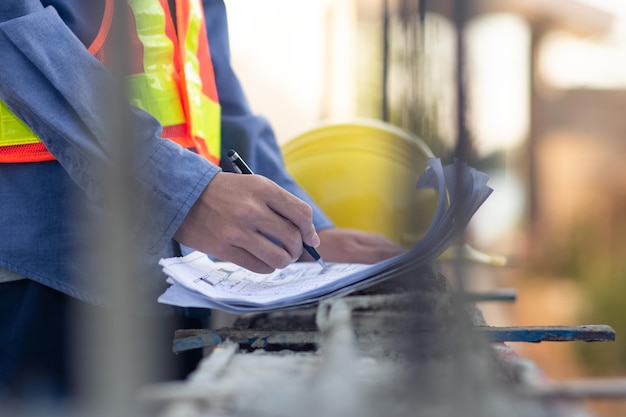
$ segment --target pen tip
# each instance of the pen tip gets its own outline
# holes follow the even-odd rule
[[[236,154],[236,153],[237,152],[232,149],[230,149],[227,153],[228,157],[232,157],[233,156]]]
[[[327,265],[322,258],[320,258],[316,261],[322,266],[322,271],[326,270],[327,269]]]

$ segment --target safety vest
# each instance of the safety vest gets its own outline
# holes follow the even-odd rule
[[[209,49],[201,0],[176,1],[176,27],[168,6],[168,0],[128,0],[131,24],[130,55],[131,68],[128,77],[129,99],[132,104],[152,114],[163,126],[163,137],[170,139],[187,148],[192,148],[212,162],[218,164],[220,156],[220,108]],[[36,162],[54,160],[53,156],[32,130],[10,111],[4,103],[0,100],[0,163],[15,162]],[[106,0],[102,23],[96,38],[87,50],[106,66],[111,44],[109,33],[112,24],[114,0]]]

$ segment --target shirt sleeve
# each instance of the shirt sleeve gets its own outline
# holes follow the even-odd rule
[[[81,188],[92,202],[103,207],[107,204],[103,200],[105,185],[102,173],[121,169],[118,161],[111,157],[111,137],[116,132],[110,117],[116,83],[109,71],[94,58],[61,19],[53,7],[48,7],[40,11],[0,23],[0,99],[37,134],[68,174]],[[161,139],[161,126],[155,118],[125,102],[117,110],[119,114],[130,115],[128,138],[132,153],[132,179],[137,187],[138,202],[141,206],[142,220],[138,226],[142,245],[150,253],[157,253],[169,241],[200,194],[220,168],[169,140]]]
[[[313,222],[318,231],[333,226],[331,221],[286,170],[280,149],[273,130],[267,119],[252,113],[240,83],[231,66],[226,9],[223,0],[203,0],[208,37],[220,104],[222,108],[222,160],[224,170],[231,170],[226,153],[231,148],[236,150],[248,163],[255,173],[268,177],[285,189],[310,204],[313,209]]]

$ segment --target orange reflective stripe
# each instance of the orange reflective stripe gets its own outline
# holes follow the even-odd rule
[[[0,163],[15,163],[38,162],[51,161],[56,159],[47,149],[43,142],[38,142],[32,144],[18,145],[0,146]]]
[[[47,149],[45,145],[33,131],[8,109],[4,103],[0,100],[0,162],[11,163],[34,162],[51,161],[56,159]],[[114,0],[106,0],[104,10],[103,21],[96,37],[87,50],[98,58],[103,47],[111,26]]]
[[[9,109],[4,102],[0,101],[0,163],[38,162],[54,160],[55,158],[50,154],[45,146],[30,128]]]
[[[101,26],[95,38],[92,43],[89,47],[88,50],[92,55],[96,55],[104,46],[112,24],[114,8],[114,0],[106,0],[105,2],[104,13]]]
[[[210,49],[205,30],[199,33],[197,54],[200,66],[200,75],[202,80],[203,92],[206,96],[216,103],[219,103],[218,93],[214,76],[214,70],[210,54]],[[205,27],[204,19],[201,27]]]
[[[208,43],[204,29],[205,25],[202,7],[200,0],[190,0],[179,4],[176,12],[182,14],[183,21],[188,23],[180,34],[183,41],[181,48],[181,55],[185,64],[184,69],[187,102],[191,125],[191,132],[198,151],[206,157],[220,155],[221,142],[220,137],[220,128],[221,110],[217,98],[217,92],[213,75],[213,70],[208,49]],[[207,69],[211,72],[205,77],[201,76]],[[211,91],[211,96],[205,95],[205,85],[207,91]],[[206,52],[201,61],[200,56],[202,52]],[[202,43],[207,48],[199,48]]]
[[[153,115],[163,125],[163,135],[185,147],[193,147],[203,156],[215,163],[219,163],[220,149],[220,109],[206,34],[203,10],[200,0],[176,1],[179,35],[176,36],[167,0],[128,0],[128,6],[134,19],[135,27],[131,29],[136,37],[131,38],[131,58],[138,57],[128,77],[130,102]],[[54,158],[35,134],[8,109],[4,103],[0,102],[0,162],[15,162],[53,160]],[[87,50],[106,65],[110,41],[109,34],[112,23],[114,0],[106,0],[102,22],[95,39]]]

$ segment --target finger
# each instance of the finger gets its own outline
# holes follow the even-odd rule
[[[267,178],[259,176],[254,176],[260,180],[261,178],[265,181],[258,184],[256,190],[263,190],[262,192],[265,196],[265,203],[271,210],[294,224],[296,228],[300,231],[301,240],[312,246],[317,247],[320,242],[319,238],[312,223],[313,214],[313,210],[308,204],[282,188]]]
[[[245,240],[237,239],[233,239],[230,246],[231,256],[240,253],[231,248],[237,248],[246,252],[252,257],[256,259],[261,263],[268,266],[272,271],[278,268],[282,269],[289,265],[292,261],[292,255],[286,250],[258,232],[245,234]],[[253,260],[253,265],[258,262]],[[249,259],[247,262],[251,262]],[[232,262],[237,263],[231,260]]]
[[[402,247],[384,239],[373,239],[368,242],[360,242],[360,246],[359,251],[361,255],[363,263],[376,263],[400,254],[405,251]]]
[[[255,200],[250,204],[246,204],[247,200],[241,200],[239,204],[235,205],[231,211],[239,219],[237,228],[229,231],[228,235],[234,245],[247,249],[255,256],[260,257],[271,265],[277,267],[284,267],[285,251],[290,261],[295,261],[302,254],[302,236],[300,231],[293,223],[270,208],[267,202],[260,204]],[[251,240],[252,234],[258,243],[254,245]],[[277,245],[282,246],[283,251],[277,252]]]
[[[269,265],[243,248],[232,246],[230,246],[223,256],[219,256],[218,258],[238,265],[253,272],[264,274],[273,272],[276,268]]]
[[[242,247],[271,267],[280,269],[284,268],[294,261],[294,257],[290,251],[271,240],[268,236],[258,233],[253,235],[249,241]],[[296,249],[292,249],[292,252],[298,253]]]
[[[287,267],[291,262],[289,254],[278,246],[262,236],[259,236],[259,240],[253,250],[253,252],[246,248],[234,246],[230,246],[222,257],[219,258],[236,264],[251,271],[261,274],[268,274],[277,269],[281,269]]]
[[[298,259],[302,253],[303,248],[302,243],[302,238],[300,230],[292,223],[283,217],[270,210],[271,215],[261,220],[258,226],[259,233],[271,239],[276,243],[280,245],[284,250],[288,252],[291,257],[291,261],[294,261]]]
[[[268,207],[278,214],[286,219],[294,225],[299,230],[302,241],[313,247],[319,246],[320,240],[318,235],[312,222],[313,214],[312,208],[305,202],[285,191],[281,190],[280,196],[272,200],[268,201]]]

